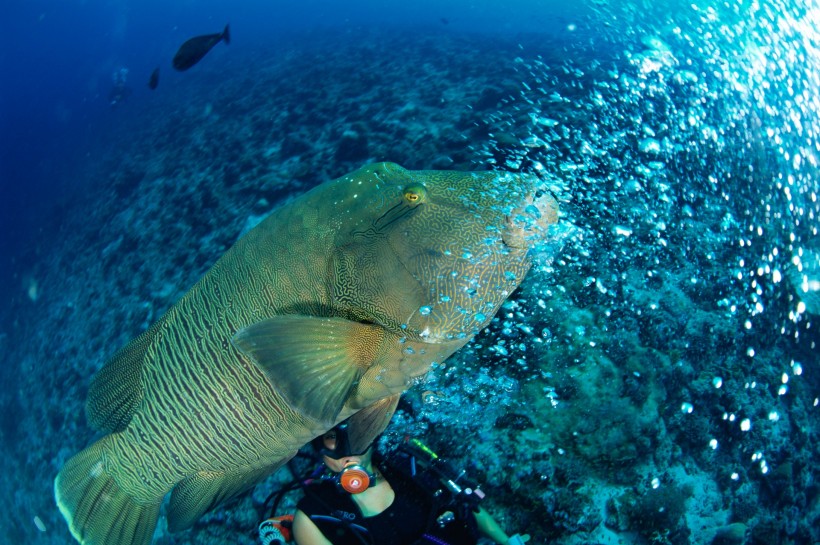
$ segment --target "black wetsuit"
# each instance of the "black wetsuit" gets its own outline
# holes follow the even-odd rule
[[[413,544],[464,545],[475,545],[477,541],[474,530],[474,516],[472,521],[462,521],[457,517],[445,524],[441,524],[448,516],[438,519],[452,507],[441,501],[446,494],[435,487],[436,482],[426,484],[385,466],[383,472],[395,493],[395,499],[387,509],[375,516],[364,517],[349,493],[341,489],[331,480],[307,487],[305,498],[298,503],[297,508],[309,516],[326,538],[335,545],[409,545]]]

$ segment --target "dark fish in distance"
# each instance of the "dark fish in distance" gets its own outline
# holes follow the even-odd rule
[[[155,68],[151,75],[148,83],[148,87],[152,90],[156,89],[158,85],[159,77],[159,67]]]
[[[229,25],[226,25],[222,33],[198,36],[190,39],[183,43],[173,58],[173,65],[176,70],[184,71],[190,68],[200,61],[217,43],[224,40],[226,44],[230,44],[230,38]]]

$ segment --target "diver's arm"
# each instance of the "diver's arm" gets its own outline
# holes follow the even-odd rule
[[[474,513],[478,528],[482,535],[488,538],[494,542],[502,545],[508,543],[509,537],[490,514],[484,508],[479,508],[478,512]]]
[[[332,545],[311,519],[301,510],[297,510],[293,521],[292,530],[294,539],[297,545]]]

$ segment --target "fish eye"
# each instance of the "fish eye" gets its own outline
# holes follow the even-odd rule
[[[427,192],[425,187],[420,184],[414,184],[406,187],[403,191],[403,197],[406,203],[412,206],[416,206],[424,202],[426,199]]]

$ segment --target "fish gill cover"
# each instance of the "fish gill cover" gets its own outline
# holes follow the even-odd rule
[[[733,2],[722,3],[585,3],[584,15],[566,21],[559,36],[459,33],[455,15],[442,28],[385,32],[372,28],[291,36],[262,54],[240,49],[236,24],[229,57],[207,59],[174,87],[163,81],[157,103],[125,102],[136,114],[108,135],[101,160],[88,168],[94,190],[76,204],[51,252],[27,271],[26,291],[0,338],[0,350],[17,382],[0,392],[2,442],[9,455],[0,458],[10,505],[0,517],[8,542],[72,543],[51,496],[51,479],[69,456],[86,446],[93,435],[81,415],[90,377],[115,350],[153,322],[252,224],[288,196],[375,160],[393,160],[408,168],[497,169],[539,174],[563,203],[559,237],[537,250],[535,268],[484,333],[406,394],[385,443],[407,433],[419,435],[483,483],[489,508],[509,531],[529,532],[537,543],[812,543],[818,541],[818,287],[820,283],[817,162],[820,9],[812,2]],[[232,505],[207,515],[187,533],[170,535],[160,519],[157,543],[250,543],[263,499],[287,476],[283,470]]]

